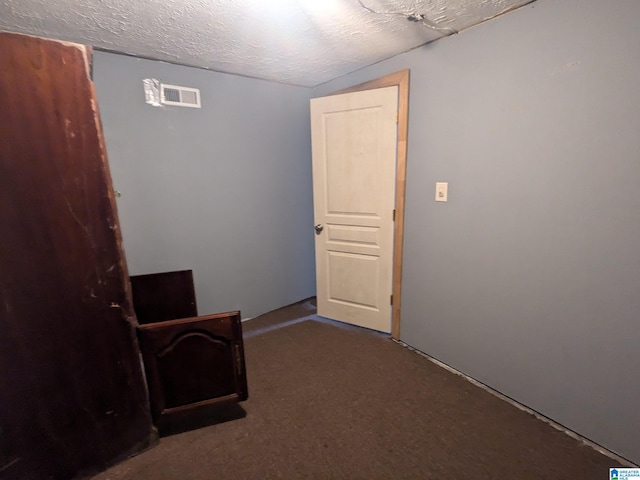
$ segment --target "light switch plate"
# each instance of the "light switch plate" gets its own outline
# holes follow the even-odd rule
[[[448,196],[448,182],[437,182],[436,185],[435,196],[435,200],[439,202],[447,202]]]

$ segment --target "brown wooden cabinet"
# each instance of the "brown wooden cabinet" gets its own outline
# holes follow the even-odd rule
[[[241,317],[238,311],[201,316],[197,314],[193,274],[190,270],[131,276],[134,306],[139,323],[138,334],[146,373],[153,419],[157,424],[162,418],[205,406],[246,400],[248,395],[242,336]]]

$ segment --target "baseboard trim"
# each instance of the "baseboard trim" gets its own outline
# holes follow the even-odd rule
[[[439,366],[452,373],[462,377],[474,385],[479,387],[506,402],[548,424],[554,428],[562,432],[599,452],[604,455],[619,463],[621,465],[611,465],[614,467],[640,468],[640,467],[629,460],[575,432],[544,415],[509,397],[481,382],[415,348],[398,339],[392,338],[393,341]]]

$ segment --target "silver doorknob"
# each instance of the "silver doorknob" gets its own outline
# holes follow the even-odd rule
[[[314,228],[317,235],[318,235],[322,232],[324,227],[320,224],[317,224]]]

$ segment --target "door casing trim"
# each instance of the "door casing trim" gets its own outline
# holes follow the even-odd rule
[[[392,308],[392,323],[391,336],[396,339],[400,339],[401,299],[403,252],[404,220],[406,181],[406,171],[409,111],[409,91],[410,69],[406,69],[329,94],[334,95],[394,86],[398,86],[398,118],[396,172],[394,237],[393,251],[392,286],[393,303]]]

